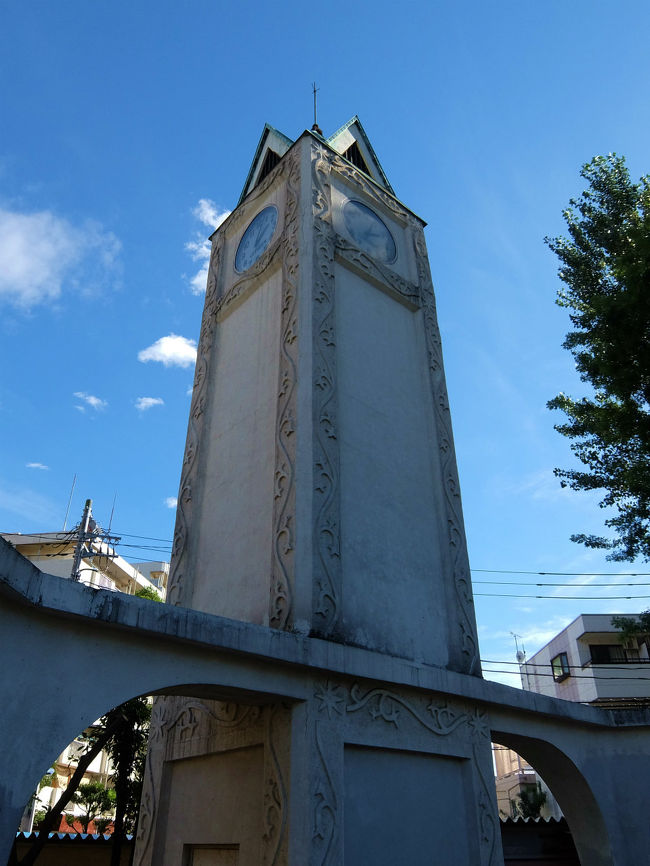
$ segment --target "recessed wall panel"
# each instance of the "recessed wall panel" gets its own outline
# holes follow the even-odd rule
[[[431,866],[437,864],[448,866],[474,866],[476,859],[472,859],[468,844],[468,811],[466,803],[468,784],[466,761],[458,759],[413,752],[395,751],[345,746],[344,865],[349,866],[368,864],[375,866]]]
[[[216,363],[212,362],[209,429],[210,437],[201,445],[206,449],[202,474],[202,505],[197,511],[199,523],[199,553],[195,569],[193,607],[211,613],[259,623],[268,622],[269,577],[272,551],[271,537],[278,381],[281,273],[277,272],[236,307],[216,329]]]
[[[445,617],[438,522],[441,492],[434,476],[435,447],[430,387],[420,311],[413,311],[340,265],[336,272],[338,409],[341,485],[341,562],[343,574],[344,627],[346,636],[357,644],[441,665],[447,662]]]

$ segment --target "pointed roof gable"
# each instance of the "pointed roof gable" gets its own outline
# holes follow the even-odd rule
[[[261,179],[262,172],[267,173],[274,167],[282,156],[287,152],[294,142],[286,136],[267,123],[261,136],[239,200],[238,205],[242,202],[245,197]]]
[[[325,143],[336,152],[366,174],[374,181],[393,195],[394,191],[388,180],[360,121],[356,115],[327,139],[312,130],[311,133]],[[239,205],[253,188],[272,170],[294,143],[294,141],[267,123],[259,140],[238,204]]]
[[[326,140],[327,144],[337,152],[367,174],[378,184],[394,195],[394,191],[388,180],[358,117],[356,115]]]

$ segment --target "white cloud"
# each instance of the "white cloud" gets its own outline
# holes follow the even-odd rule
[[[204,262],[194,276],[189,279],[190,287],[193,295],[202,295],[206,290],[208,277],[209,263],[209,257],[210,253],[209,244],[207,244],[208,248],[207,254]]]
[[[99,224],[90,221],[78,228],[50,211],[23,213],[0,208],[0,300],[28,310],[37,304],[55,301],[66,288],[85,293],[101,289],[109,282],[114,282],[118,271],[118,256],[122,245],[111,232],[105,232]]]
[[[138,360],[145,363],[151,361],[161,362],[165,366],[179,366],[185,368],[194,364],[196,360],[196,342],[178,335],[172,334],[159,339],[150,346],[138,352]]]
[[[165,498],[164,503],[168,508],[173,509],[177,507],[177,501],[178,501],[176,497],[169,497]]]
[[[49,468],[48,466],[39,462],[27,462],[26,467],[31,469],[48,470]]]
[[[146,397],[140,397],[136,399],[135,404],[136,409],[143,412],[155,406],[160,405],[164,405],[164,401],[162,398]]]
[[[231,213],[229,210],[219,210],[215,203],[209,199],[200,199],[197,206],[193,210],[193,215],[197,217],[203,224],[214,230],[220,226]]]
[[[80,411],[84,412],[87,406],[97,411],[105,409],[108,405],[108,402],[96,396],[83,392],[74,392],[73,396],[82,401],[85,405],[79,405],[75,407]]]
[[[208,274],[208,267],[211,250],[210,241],[205,238],[202,232],[197,232],[194,240],[186,243],[185,248],[191,255],[193,260],[201,263],[200,268],[193,277],[189,278],[190,287],[193,294],[199,295],[205,292]],[[221,211],[210,199],[200,199],[197,206],[192,211],[194,216],[213,231],[221,225],[230,214],[229,210]]]

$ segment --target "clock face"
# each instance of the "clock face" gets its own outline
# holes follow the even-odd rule
[[[241,273],[249,269],[261,256],[269,245],[277,224],[278,212],[276,206],[268,206],[258,213],[248,226],[241,239],[235,257],[235,270]]]
[[[355,200],[348,200],[343,207],[343,214],[345,226],[350,236],[360,249],[379,261],[387,263],[391,263],[395,261],[397,254],[396,244],[390,231],[381,218],[367,206]]]

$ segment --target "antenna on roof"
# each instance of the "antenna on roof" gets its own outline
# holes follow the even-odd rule
[[[73,479],[72,485],[66,510],[63,527],[63,531],[66,532],[67,521],[72,498],[76,482],[77,476],[75,472]]]
[[[516,652],[516,657],[517,661],[521,666],[526,660],[526,654],[522,636],[515,633],[511,631],[510,633],[513,637],[515,642]],[[521,649],[519,649],[518,639],[522,639],[522,645]]]
[[[314,107],[314,122],[311,129],[317,133],[322,136],[323,135],[322,131],[318,125],[317,120],[317,93],[319,89],[316,85],[315,81],[312,84]]]
[[[117,493],[115,491],[114,498],[111,513],[109,523],[107,534],[110,534],[114,512],[116,500]]]

